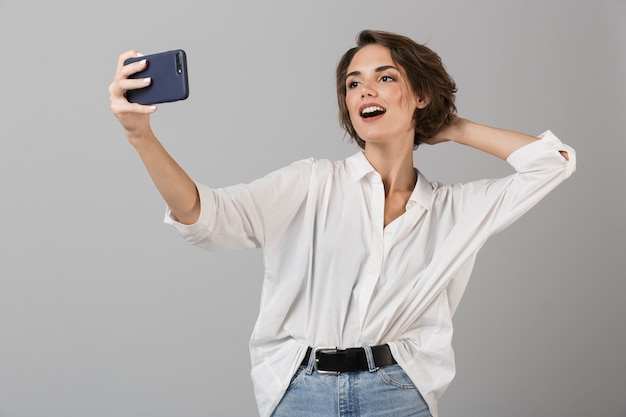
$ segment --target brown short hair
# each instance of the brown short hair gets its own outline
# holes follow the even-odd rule
[[[347,70],[355,54],[363,47],[372,44],[377,44],[389,48],[393,62],[401,68],[413,93],[429,102],[424,109],[416,109],[413,116],[415,127],[414,148],[424,140],[431,137],[450,121],[450,117],[456,112],[455,100],[456,84],[446,71],[439,56],[429,48],[404,36],[382,31],[364,30],[359,33],[356,40],[358,45],[350,49],[343,55],[338,64],[336,72],[337,92],[340,124],[350,136],[361,148],[365,148],[365,142],[359,137],[352,124],[345,101]]]

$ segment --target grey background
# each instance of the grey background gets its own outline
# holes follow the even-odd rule
[[[189,56],[191,91],[188,101],[161,106],[153,118],[154,129],[175,158],[196,179],[215,187],[248,181],[302,157],[342,158],[356,151],[337,127],[334,69],[339,56],[354,43],[356,32],[367,27],[403,33],[439,52],[458,85],[459,114],[477,121],[536,134],[548,128],[578,150],[579,171],[513,226],[492,238],[483,250],[455,321],[458,376],[440,402],[441,416],[626,417],[626,310],[624,153],[626,4],[623,0],[555,1],[235,1],[229,2],[155,1],[59,2],[0,0],[0,131],[2,147],[0,153],[0,417],[157,416],[256,415],[249,373],[247,342],[256,317],[262,274],[261,252],[208,253],[188,246],[162,220],[164,205],[109,109],[107,88],[113,76],[118,54],[133,47],[147,53],[183,47]],[[459,145],[446,144],[418,149],[415,162],[430,179],[450,182],[505,175],[511,170],[504,162]]]

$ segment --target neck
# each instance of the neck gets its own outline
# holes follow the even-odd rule
[[[374,144],[370,143],[366,144],[364,154],[370,163],[381,176],[384,186],[386,195],[395,192],[412,191],[416,182],[416,175],[413,164],[413,151],[412,142],[409,147],[405,141],[405,144],[393,146],[392,144]]]

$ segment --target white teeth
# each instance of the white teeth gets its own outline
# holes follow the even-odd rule
[[[382,108],[377,106],[370,106],[363,109],[362,114],[366,114],[371,113],[378,111],[383,112],[386,110]]]

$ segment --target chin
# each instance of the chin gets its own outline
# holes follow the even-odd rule
[[[357,133],[361,139],[367,143],[368,142],[382,142],[386,141],[390,137],[388,134],[386,135],[376,132],[366,132],[362,133],[357,131]]]
[[[367,147],[368,145],[371,146],[383,145],[389,143],[389,141],[380,139],[380,140],[369,138],[367,139],[363,139]]]

